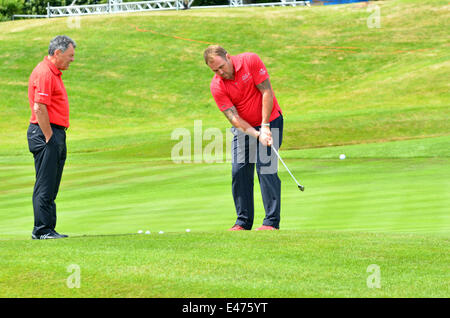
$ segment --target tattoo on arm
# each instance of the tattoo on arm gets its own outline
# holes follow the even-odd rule
[[[239,117],[238,113],[235,106],[232,107],[222,112],[224,113],[224,114],[230,122],[231,124],[235,118]]]
[[[257,87],[261,92],[261,93],[267,90],[271,90],[271,86],[270,81],[271,80],[267,79],[265,80],[261,83],[257,85]]]

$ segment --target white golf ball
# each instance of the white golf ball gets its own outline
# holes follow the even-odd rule
[[[163,231],[159,231],[159,234],[164,234],[164,232]]]
[[[345,154],[342,154],[338,157],[342,160],[346,158]]]
[[[186,232],[190,232],[191,230],[190,229],[186,229]]]
[[[151,234],[151,232],[147,230],[145,233],[146,234]]]
[[[139,229],[138,234],[142,234],[143,232],[144,231],[140,230]]]

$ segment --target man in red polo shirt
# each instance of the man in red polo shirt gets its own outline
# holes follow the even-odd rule
[[[270,147],[279,148],[282,142],[283,118],[280,107],[272,90],[267,69],[257,54],[251,53],[244,53],[231,57],[223,47],[215,45],[207,48],[204,53],[205,62],[215,74],[210,84],[211,92],[218,107],[224,114],[233,126],[231,130],[234,135],[232,143],[233,156],[232,167],[232,190],[237,216],[236,224],[229,230],[250,230],[253,225],[254,216],[253,185],[255,163],[261,190],[265,212],[264,224],[256,230],[279,230],[280,216],[281,183],[277,173],[278,162]]]
[[[27,133],[29,149],[33,154],[35,163],[36,179],[33,194],[34,226],[32,233],[32,239],[54,239],[67,237],[67,235],[60,234],[55,231],[56,223],[56,209],[55,200],[58,192],[67,153],[66,142],[66,131],[69,126],[69,106],[67,94],[61,76],[63,70],[67,70],[74,57],[75,42],[67,36],[56,36],[50,43],[47,55],[35,68],[31,74],[29,80],[28,95],[31,112],[30,124]]]

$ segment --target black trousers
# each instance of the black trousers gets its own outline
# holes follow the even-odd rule
[[[66,133],[64,129],[56,128],[52,126],[53,134],[48,143],[46,143],[44,134],[38,125],[34,124],[30,124],[27,132],[27,136],[29,148],[34,157],[36,175],[36,179],[33,194],[34,225],[33,232],[34,235],[43,235],[55,229],[57,217],[56,216],[56,206],[55,202],[59,188],[67,153],[66,142]]]
[[[236,209],[237,219],[235,224],[239,225],[248,230],[252,229],[254,218],[254,176],[255,164],[261,191],[262,198],[265,211],[265,218],[262,224],[279,228],[280,220],[281,182],[278,176],[278,159],[270,147],[265,147],[254,138],[247,135],[233,127],[231,130],[234,135],[232,143],[232,192]],[[277,150],[281,146],[283,133],[283,117],[281,115],[270,123],[273,140],[273,145]],[[260,126],[254,128],[259,130]]]

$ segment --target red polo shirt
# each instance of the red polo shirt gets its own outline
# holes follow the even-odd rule
[[[61,77],[62,73],[58,68],[45,57],[44,60],[37,65],[31,74],[29,79],[28,94],[29,102],[31,110],[31,115],[30,122],[37,124],[38,122],[34,110],[34,103],[41,103],[46,105],[49,117],[50,123],[66,127],[69,127],[69,106],[67,93]]]
[[[210,89],[218,107],[222,112],[234,106],[235,106],[240,117],[247,121],[251,126],[255,127],[260,125],[262,121],[262,94],[256,86],[270,77],[265,66],[257,54],[253,53],[242,53],[231,57],[235,72],[235,76],[234,80],[230,80],[224,79],[217,74],[212,78]],[[274,120],[280,115],[281,110],[274,93],[272,114],[271,112],[270,121]]]

